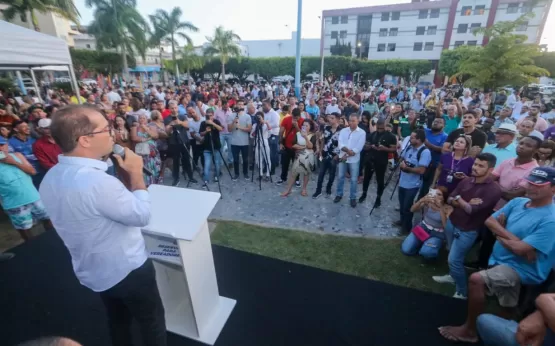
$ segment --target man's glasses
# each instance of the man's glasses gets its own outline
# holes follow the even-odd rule
[[[93,136],[99,134],[105,133],[109,133],[110,137],[114,135],[114,130],[112,126],[110,124],[103,129],[98,131],[91,132],[83,135],[82,136]],[[75,140],[78,141],[81,136]]]

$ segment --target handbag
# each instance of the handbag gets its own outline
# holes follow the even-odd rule
[[[415,225],[411,231],[421,242],[423,242],[430,238],[430,236],[428,232],[421,226],[418,224],[416,225]]]
[[[150,148],[148,143],[146,142],[139,142],[141,143],[137,143],[135,147],[135,153],[142,156],[150,155]]]

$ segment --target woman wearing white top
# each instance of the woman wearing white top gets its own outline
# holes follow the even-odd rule
[[[264,113],[259,111],[255,115],[258,120],[256,124],[253,124],[250,136],[256,140],[254,144],[255,148],[255,161],[258,166],[260,174],[260,177],[262,177],[265,163],[266,167],[266,176],[265,181],[269,180],[271,167],[270,153],[270,149],[268,140],[269,136],[269,132],[271,128],[268,122],[264,120]],[[259,124],[261,124],[261,132],[258,133],[259,138],[257,138],[257,133]]]

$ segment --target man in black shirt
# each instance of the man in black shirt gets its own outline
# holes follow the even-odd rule
[[[208,182],[210,179],[210,174],[211,164],[214,160],[215,166],[215,172],[214,181],[217,183],[220,175],[221,159],[222,155],[218,155],[218,151],[221,149],[221,145],[219,133],[222,129],[222,125],[218,119],[214,119],[214,110],[210,107],[206,112],[206,120],[201,123],[199,132],[201,137],[203,137],[202,145],[204,156],[204,172],[203,177],[204,183],[203,187],[207,187]]]
[[[384,180],[386,171],[388,166],[388,154],[396,152],[397,139],[394,134],[385,130],[385,120],[379,119],[376,125],[376,131],[373,132],[366,135],[366,142],[364,148],[365,154],[365,164],[363,186],[363,193],[359,199],[359,203],[363,203],[366,198],[370,181],[374,172],[376,173],[376,177],[378,188],[374,207],[377,208],[381,205],[381,197],[383,193],[385,184]]]
[[[170,134],[168,141],[168,150],[173,160],[173,167],[172,171],[173,179],[172,186],[177,186],[179,182],[179,161],[181,160],[184,175],[187,174],[190,183],[194,183],[198,182],[193,177],[191,166],[189,149],[186,144],[189,142],[187,137],[188,127],[188,121],[178,119],[178,106],[176,102],[170,102],[169,109],[171,113],[169,118],[165,118],[166,132]]]
[[[321,195],[324,177],[327,171],[329,171],[329,177],[326,189],[326,195],[331,197],[331,188],[333,184],[336,172],[337,165],[339,161],[338,158],[339,151],[338,144],[339,133],[341,129],[339,125],[339,113],[332,113],[326,116],[329,125],[325,127],[319,140],[318,151],[317,158],[321,158],[321,162],[316,192],[312,196],[314,200]]]
[[[487,135],[481,130],[475,127],[479,119],[474,111],[468,110],[464,114],[462,119],[463,127],[455,130],[450,133],[448,137],[443,146],[443,153],[452,151],[452,146],[457,139],[462,135],[466,135],[471,137],[472,142],[472,146],[469,152],[469,156],[476,157],[481,151],[485,146],[487,142]]]

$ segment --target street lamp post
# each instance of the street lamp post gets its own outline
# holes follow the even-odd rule
[[[301,55],[301,36],[302,14],[302,0],[298,0],[297,27],[296,55],[295,78],[295,93],[298,99],[300,97],[300,83]]]
[[[318,16],[321,20],[322,31],[321,36],[322,47],[321,52],[321,64],[320,79],[320,83],[323,87],[324,85],[324,55],[325,35],[325,20],[324,16]]]

